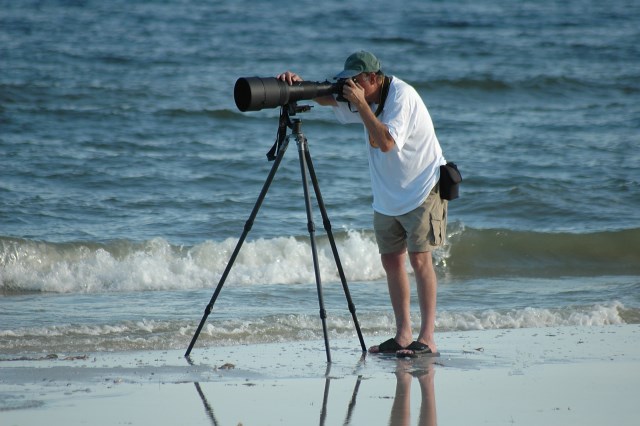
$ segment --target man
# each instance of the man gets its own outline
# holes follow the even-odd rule
[[[389,293],[395,317],[396,333],[394,337],[368,349],[372,353],[395,353],[399,356],[438,355],[434,335],[436,308],[437,280],[432,261],[431,251],[443,243],[446,235],[447,201],[440,198],[439,189],[440,166],[446,163],[426,106],[414,88],[398,78],[385,76],[376,57],[369,52],[361,51],[349,56],[345,62],[344,70],[337,75],[336,79],[346,79],[342,96],[349,102],[338,102],[333,95],[314,99],[320,105],[332,106],[338,120],[344,123],[359,122],[364,123],[373,195],[374,229],[383,267],[386,273]],[[421,318],[421,325],[417,340],[413,340],[410,316],[410,286],[405,264],[407,253],[415,275]],[[303,80],[300,76],[288,71],[276,77],[290,84]]]

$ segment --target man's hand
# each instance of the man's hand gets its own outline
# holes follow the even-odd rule
[[[287,71],[276,76],[277,79],[285,82],[290,85],[297,82],[302,82],[304,79],[295,73],[290,71]],[[332,95],[328,95],[312,99],[317,103],[324,106],[336,106],[337,103]]]
[[[390,134],[387,126],[377,119],[370,107],[367,101],[364,87],[352,80],[348,80],[345,84],[343,91],[343,95],[357,110],[367,130],[370,144],[373,148],[378,148],[383,152],[387,152],[395,147],[395,142],[393,138]]]
[[[352,79],[348,79],[345,83],[343,90],[343,96],[358,110],[369,106],[365,98],[365,93],[364,88]]]
[[[290,71],[286,71],[286,72],[279,74],[276,78],[287,83],[287,84],[291,85],[295,82],[299,82],[304,80],[301,77],[294,73]]]

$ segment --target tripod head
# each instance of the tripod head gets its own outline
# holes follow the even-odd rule
[[[292,120],[291,117],[298,113],[302,113],[310,111],[312,107],[311,105],[298,105],[296,101],[293,101],[281,106],[281,109],[277,134],[276,140],[267,154],[266,154],[268,161],[274,161],[280,152],[282,146],[286,138],[287,127],[299,133],[301,120],[299,119]]]
[[[282,106],[282,109],[286,109],[287,111],[287,115],[289,116],[293,116],[297,114],[298,113],[302,113],[310,111],[313,106],[309,105],[300,105],[299,107],[295,101]],[[291,127],[290,124],[289,127]]]

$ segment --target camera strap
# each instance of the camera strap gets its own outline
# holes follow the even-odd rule
[[[378,105],[374,114],[377,117],[382,113],[388,94],[392,77],[385,76],[382,85],[381,90],[380,101]],[[369,135],[369,143],[373,148],[378,146],[374,144]]]
[[[392,77],[385,76],[383,82],[381,90],[381,94],[380,101],[374,114],[377,117],[382,113],[388,94]]]
[[[266,154],[268,161],[274,161],[279,153],[280,153],[280,149],[283,143],[286,138],[286,134],[288,125],[289,118],[286,110],[287,106],[282,106],[281,109],[278,128],[276,139],[273,145],[267,154]]]

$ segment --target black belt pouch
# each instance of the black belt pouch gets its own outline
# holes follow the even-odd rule
[[[462,181],[462,177],[456,164],[452,162],[449,162],[445,165],[440,166],[440,198],[446,200],[452,200],[459,197],[459,185]]]

